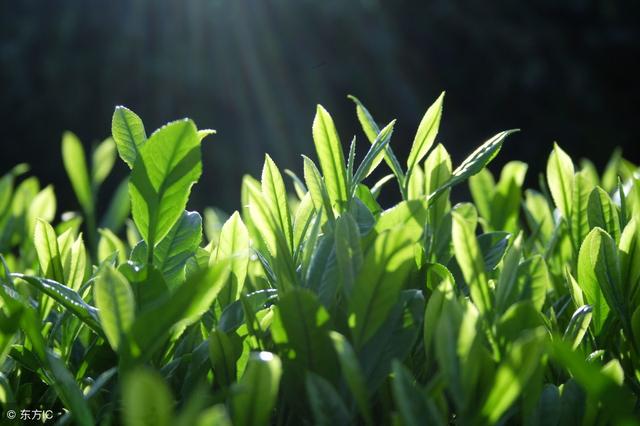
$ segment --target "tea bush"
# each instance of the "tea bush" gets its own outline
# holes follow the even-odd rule
[[[191,189],[201,175],[201,142],[215,131],[198,129],[192,120],[173,121],[148,136],[140,117],[124,107],[115,108],[111,137],[94,148],[89,165],[81,143],[72,133],[64,133],[62,145],[63,160],[81,212],[64,212],[59,222],[53,187],[42,188],[36,177],[24,177],[29,167],[21,163],[0,179],[0,250],[2,257],[0,296],[0,397],[7,422],[9,410],[50,410],[57,424],[193,425],[494,424],[637,424],[640,390],[640,181],[637,167],[615,153],[601,176],[588,160],[577,165],[558,145],[553,146],[539,190],[522,190],[527,164],[516,161],[507,163],[497,179],[486,168],[512,131],[501,132],[484,143],[455,169],[445,146],[436,143],[444,94],[425,112],[405,163],[396,156],[390,144],[395,122],[380,127],[366,108],[352,96],[368,145],[366,155],[357,160],[355,137],[346,156],[330,114],[319,105],[312,129],[318,163],[305,156],[302,178],[287,170],[293,192],[288,192],[282,172],[268,155],[259,180],[246,175],[242,183],[242,209],[228,217],[212,208],[202,214],[185,210]],[[132,171],[103,213],[96,208],[97,194],[119,156]],[[385,209],[375,200],[384,186],[398,190],[403,201]],[[451,205],[450,188],[467,181],[473,201]],[[366,178],[378,167],[388,167],[391,173],[375,183]]]

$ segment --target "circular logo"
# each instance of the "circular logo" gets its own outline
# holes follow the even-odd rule
[[[16,418],[16,412],[13,410],[8,410],[6,413],[6,417],[11,420]]]

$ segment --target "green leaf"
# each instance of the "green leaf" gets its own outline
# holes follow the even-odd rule
[[[370,143],[374,142],[381,131],[375,121],[369,112],[360,101],[355,97],[349,94],[348,98],[352,100],[356,105],[356,112],[360,123]],[[401,166],[390,145],[386,144],[383,155],[379,154],[372,163],[371,169],[375,169],[383,157],[396,177],[401,188],[403,188],[405,179]]]
[[[519,292],[517,288],[517,284],[518,272],[523,250],[523,235],[519,234],[509,249],[504,259],[503,267],[498,279],[496,289],[496,309],[498,313],[504,313],[510,305],[514,304],[518,300]]]
[[[412,266],[414,251],[414,243],[416,236],[409,227],[397,227],[379,235],[365,255],[361,272],[357,277],[349,306],[349,324],[352,330],[355,346],[359,349],[369,339],[384,322],[389,312],[397,301],[406,278]]]
[[[628,301],[625,295],[620,271],[621,267],[616,244],[612,237],[605,231],[600,228],[595,228],[587,237],[591,236],[590,244],[585,248],[589,249],[588,254],[596,279],[609,307],[617,312],[619,319],[623,321],[623,326],[628,326],[629,315],[628,308]],[[589,296],[587,299],[590,302]]]
[[[316,374],[309,372],[306,373],[305,384],[308,396],[309,404],[312,411],[315,425],[329,426],[344,425],[351,423],[349,412],[340,396],[330,382]]]
[[[116,257],[119,263],[124,263],[127,258],[127,250],[124,244],[113,232],[108,229],[99,229],[98,231],[101,237],[98,246],[98,260],[101,262],[105,260],[116,253]]]
[[[82,145],[78,138],[71,132],[64,132],[62,142],[62,154],[64,166],[73,188],[75,194],[82,208],[86,212],[93,212],[93,195],[86,162],[85,153]]]
[[[65,278],[62,264],[62,260],[57,241],[57,237],[54,230],[50,224],[44,220],[38,219],[35,226],[34,244],[36,249],[41,271],[44,277],[51,278],[59,282],[64,282]]]
[[[518,131],[516,129],[501,132],[486,141],[463,161],[453,172],[449,180],[444,184],[429,194],[429,200],[435,199],[448,189],[462,182],[468,178],[476,174],[490,163],[493,158],[498,154],[506,137]]]
[[[266,203],[273,218],[273,222],[279,227],[285,238],[290,252],[293,252],[293,229],[291,219],[291,214],[288,203],[285,185],[279,170],[276,165],[270,157],[266,154],[264,166],[262,171],[261,186]]]
[[[327,187],[327,191],[333,207],[340,211],[345,207],[348,200],[348,193],[346,171],[343,151],[335,126],[331,117],[327,111],[319,104],[313,124],[313,138],[318,157]]]
[[[606,231],[612,236],[615,241],[620,241],[620,220],[617,208],[613,203],[608,194],[601,187],[596,187],[589,196],[587,212],[589,227],[592,228],[599,227]]]
[[[564,218],[569,218],[571,213],[571,201],[573,196],[574,176],[574,166],[570,157],[558,145],[554,143],[554,148],[548,159],[546,172],[549,189],[556,206]]]
[[[49,185],[41,191],[37,193],[28,206],[27,219],[28,231],[31,236],[34,233],[37,220],[40,219],[50,222],[54,220],[56,211],[57,204],[55,194],[52,185]]]
[[[276,274],[277,285],[281,288],[287,288],[295,284],[298,278],[295,269],[293,254],[290,243],[285,235],[284,231],[278,222],[278,219],[271,213],[271,209],[257,183],[250,180],[245,180],[245,189],[247,196],[247,203],[251,220],[256,229],[256,232],[261,238],[263,245],[258,247],[265,247],[268,252],[262,254],[268,257],[270,265],[274,270]]]
[[[444,184],[450,179],[452,172],[452,166],[451,159],[448,152],[442,144],[438,144],[428,155],[424,165],[424,172],[425,194],[431,194]],[[439,197],[431,202],[429,206],[429,224],[435,229],[439,228],[446,211],[450,208],[450,204],[448,194],[449,191],[445,191],[444,195]]]
[[[469,178],[469,187],[473,200],[480,215],[483,218],[490,224],[491,222],[491,204],[493,200],[496,189],[496,184],[493,176],[489,170],[484,169],[475,175]]]
[[[392,365],[394,378],[392,382],[392,387],[395,404],[398,408],[402,424],[409,426],[420,426],[426,423],[431,424],[445,424],[440,418],[434,419],[428,403],[426,393],[421,389],[420,385],[414,382],[414,377],[406,367],[395,359]]]
[[[587,176],[587,172],[583,170],[575,174],[572,198],[570,224],[569,222],[571,235],[576,250],[578,250],[584,239],[591,229],[588,219],[588,206],[590,202],[590,196],[594,189],[594,185]]]
[[[77,292],[53,280],[25,275],[18,273],[11,273],[13,277],[22,279],[40,291],[52,298],[70,312],[96,332],[98,335],[102,336],[103,332],[99,321],[97,309],[89,305],[79,296]]]
[[[635,304],[640,288],[640,230],[638,227],[638,219],[632,218],[623,231],[620,239],[619,250],[621,269],[621,276],[624,289],[625,298],[631,300],[631,304]]]
[[[91,179],[92,185],[97,186],[101,185],[110,173],[114,165],[116,157],[116,146],[112,138],[107,138],[94,149],[92,157],[92,174]]]
[[[588,329],[592,316],[592,307],[588,305],[584,305],[577,309],[572,316],[570,321],[565,331],[563,339],[571,344],[573,350],[575,350],[580,344]]]
[[[293,288],[281,296],[271,329],[274,342],[280,347],[281,354],[285,355],[285,359],[296,364],[303,371],[310,371],[315,372],[326,378],[335,375],[337,365],[333,351],[332,343],[328,334],[331,329],[331,320],[327,311],[318,301],[316,296],[308,290],[299,288]]]
[[[214,135],[218,132],[214,129],[200,129],[197,131],[197,135],[200,141],[201,141],[208,136],[213,135]]]
[[[342,376],[344,379],[355,400],[359,410],[365,421],[369,425],[374,423],[370,411],[368,391],[364,377],[357,357],[353,349],[344,336],[335,331],[329,333],[333,342],[334,348],[338,356]]]
[[[338,294],[339,286],[345,283],[341,281],[340,272],[336,256],[336,236],[334,232],[327,232],[318,238],[314,248],[312,248],[306,272],[304,286],[316,293],[321,303],[327,307],[334,307]]]
[[[129,185],[133,218],[141,235],[147,243],[150,250],[154,250],[155,244],[163,239],[171,228],[179,219],[185,208],[191,188],[200,177],[202,168],[200,146],[194,123],[188,119],[170,123],[157,130],[142,147],[134,164]]]
[[[134,297],[130,285],[124,276],[108,264],[104,268],[100,273],[96,279],[94,286],[94,298],[102,327],[112,348],[117,351],[134,321],[135,311],[135,306]]]
[[[184,211],[181,217],[174,225],[169,232],[155,247],[153,263],[163,274],[171,289],[183,281],[185,276],[184,271],[187,260],[195,255],[196,251],[200,245],[202,238],[202,217],[196,212]]]
[[[223,387],[229,387],[236,379],[236,365],[237,357],[235,353],[231,339],[225,332],[219,329],[214,329],[209,336],[209,354],[216,383]]]
[[[233,386],[234,391],[231,401],[232,420],[234,426],[261,426],[269,423],[272,409],[276,401],[282,371],[280,359],[274,354],[267,352],[260,352],[251,354],[244,374],[238,383]]]
[[[469,286],[471,297],[474,302],[482,314],[489,314],[493,306],[493,296],[490,290],[486,275],[483,257],[478,244],[475,234],[475,224],[470,221],[457,211],[454,211],[452,215],[453,220],[452,237],[455,255],[466,282]]]
[[[303,155],[304,167],[304,177],[316,211],[321,211],[323,208],[325,213],[333,222],[334,218],[333,210],[327,189],[327,187],[314,162]]]
[[[425,307],[424,298],[420,290],[411,289],[402,291],[398,302],[392,308],[384,323],[369,340],[358,352],[359,358],[370,395],[375,394],[385,382],[391,372],[393,359],[410,361],[409,355],[416,346],[420,334]]]
[[[592,322],[596,334],[599,334],[603,327],[609,313],[610,308],[605,298],[601,285],[598,281],[598,275],[596,270],[600,249],[602,244],[603,232],[600,228],[594,228],[587,236],[583,242],[579,252],[578,261],[578,283],[584,294],[587,303],[593,307],[593,313]],[[606,268],[601,263],[598,268]]]
[[[132,343],[132,354],[134,358],[148,359],[152,354],[165,340],[170,333],[174,336],[179,335],[185,327],[197,321],[212,304],[228,277],[229,271],[229,266],[227,262],[219,262],[212,268],[208,268],[197,272],[192,275],[173,292],[163,294],[160,299],[138,314],[131,328],[130,335]]]
[[[490,207],[491,209],[490,222],[492,230],[502,230],[513,233],[517,232],[518,226],[519,212],[522,194],[522,187],[528,167],[524,162],[513,161],[506,164],[502,170],[500,179],[493,195]]]
[[[216,255],[216,259],[229,259],[231,271],[229,281],[221,291],[218,299],[223,307],[224,307],[238,300],[244,285],[249,263],[250,240],[248,231],[241,218],[238,212],[235,212],[225,223],[220,234],[220,241],[217,248]]]
[[[376,137],[367,153],[353,176],[351,183],[350,193],[352,196],[357,186],[363,179],[371,174],[377,165],[375,161],[382,156],[384,150],[388,145],[390,141],[395,123],[395,119],[388,124],[388,125],[384,127]]]
[[[130,373],[125,377],[122,392],[122,407],[124,424],[128,426],[169,426],[173,424],[173,411],[174,401],[169,388],[161,376],[157,373],[149,370],[139,369]]]
[[[632,416],[633,407],[635,398],[631,397],[625,387],[620,386],[613,378],[598,367],[598,363],[588,362],[580,352],[572,350],[569,344],[559,339],[553,340],[553,350],[552,355],[555,361],[563,367],[568,370],[575,380],[589,396],[597,401],[602,401],[603,406],[608,407],[607,413],[615,420],[630,419]],[[613,425],[618,422],[612,421]]]
[[[439,128],[442,111],[442,105],[445,93],[444,91],[427,110],[422,119],[419,125],[415,136],[412,145],[407,161],[407,173],[406,178],[409,179],[413,170],[428,152],[434,142],[438,132]]]
[[[517,279],[516,286],[517,300],[527,300],[531,301],[538,311],[542,310],[545,300],[547,290],[549,290],[551,286],[547,267],[543,257],[539,255],[535,255],[521,263],[518,267]]]
[[[70,371],[66,368],[62,360],[52,353],[48,351],[47,356],[47,360],[53,376],[53,385],[64,404],[70,411],[77,424],[84,426],[90,426],[95,424],[93,418],[92,413],[86,400],[81,390]]]
[[[276,289],[259,290],[240,297],[244,300],[237,300],[225,308],[222,313],[218,324],[218,328],[226,333],[234,331],[245,322],[245,311],[244,307],[249,307],[253,313],[265,308],[277,298],[278,293]]]
[[[69,287],[77,291],[82,285],[88,270],[88,259],[87,252],[82,239],[82,235],[80,235],[73,243],[68,251],[62,255],[62,260],[65,277],[65,281]]]
[[[140,151],[147,139],[143,123],[141,119],[132,111],[123,106],[118,106],[115,109],[112,119],[112,135],[117,147],[118,152],[123,161],[131,168],[133,168]]]
[[[380,216],[374,227],[376,234],[380,234],[387,230],[393,229],[397,227],[409,228],[415,235],[416,239],[419,238],[423,230],[424,224],[426,222],[428,213],[428,204],[426,200],[410,200],[408,201],[403,201],[384,211]]]
[[[500,231],[490,232],[482,234],[477,237],[478,245],[483,257],[485,271],[489,272],[495,270],[498,264],[499,264],[503,257],[509,244],[511,236],[508,232]]]
[[[545,348],[546,333],[542,328],[530,333],[515,341],[506,357],[497,369],[494,382],[482,409],[483,414],[491,424],[497,422],[525,388],[537,367]]]
[[[345,213],[337,219],[335,231],[335,256],[339,272],[338,277],[340,287],[349,300],[355,281],[363,262],[363,258],[358,225],[349,213]]]

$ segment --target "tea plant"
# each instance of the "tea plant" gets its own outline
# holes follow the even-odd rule
[[[148,136],[140,117],[124,107],[115,108],[111,137],[94,148],[89,168],[79,139],[67,132],[62,142],[63,161],[82,213],[63,213],[56,223],[57,204],[51,185],[42,189],[36,177],[23,178],[29,167],[20,164],[0,179],[0,250],[2,257],[0,296],[0,399],[5,410],[53,409],[58,424],[199,425],[402,424],[635,424],[640,411],[640,184],[638,168],[615,153],[602,176],[588,160],[577,165],[557,144],[552,151],[539,190],[522,190],[527,164],[508,162],[497,180],[486,168],[512,131],[497,133],[455,168],[445,146],[436,143],[444,94],[425,112],[405,163],[396,156],[390,144],[395,121],[381,127],[358,99],[352,97],[369,149],[358,161],[355,137],[346,156],[330,114],[319,105],[312,127],[318,163],[303,156],[304,176],[285,171],[291,179],[291,196],[278,165],[267,155],[260,180],[246,175],[242,183],[242,209],[228,217],[211,208],[202,215],[185,210],[191,189],[201,176],[201,142],[212,130],[198,130],[192,120],[174,121]],[[118,154],[132,171],[102,216],[96,204],[98,190],[109,174]],[[403,201],[385,209],[376,201],[382,188],[394,181]],[[474,201],[451,205],[450,188],[467,181]],[[392,173],[373,183],[368,178],[384,161]]]

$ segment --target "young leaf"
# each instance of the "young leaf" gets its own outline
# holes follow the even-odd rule
[[[420,388],[419,384],[414,383],[414,378],[410,371],[395,359],[392,365],[394,378],[392,384],[394,400],[399,410],[400,416],[404,424],[408,426],[419,426],[425,424],[428,418],[428,424],[445,424],[441,419],[434,419],[429,406],[425,392]]]
[[[35,228],[34,242],[41,270],[44,277],[51,278],[59,282],[64,282],[65,278],[62,264],[62,260],[57,241],[57,237],[54,230],[48,222],[38,219]]]
[[[610,308],[605,298],[601,285],[598,281],[598,276],[596,270],[596,263],[597,263],[603,236],[601,228],[594,228],[586,237],[581,246],[578,258],[578,283],[583,292],[586,299],[585,302],[593,307],[593,313],[592,322],[594,326],[595,333],[599,334],[603,327],[609,313]],[[600,265],[601,268],[605,265]]]
[[[369,399],[369,391],[366,386],[365,380],[355,352],[345,337],[335,331],[331,331],[330,336],[333,342],[334,348],[338,356],[342,376],[347,384],[366,423],[370,425],[374,423],[370,410]]]
[[[101,262],[107,259],[115,253],[119,263],[123,263],[126,261],[128,253],[124,244],[113,232],[108,229],[99,229],[98,231],[101,237],[98,246],[98,260]]]
[[[112,120],[112,135],[117,147],[118,152],[123,161],[132,169],[133,169],[140,151],[147,139],[143,123],[141,119],[132,111],[123,106],[119,106],[115,108]]]
[[[91,182],[94,187],[101,185],[110,173],[115,162],[116,156],[116,146],[112,138],[107,138],[94,149],[92,157],[92,171]]]
[[[407,227],[397,227],[380,234],[366,254],[361,271],[356,280],[349,307],[349,324],[352,330],[355,346],[359,349],[369,339],[384,322],[391,309],[398,299],[406,277],[410,270],[414,252],[413,244],[417,236]]]
[[[475,224],[466,218],[458,211],[454,211],[452,215],[453,219],[452,236],[453,245],[456,258],[464,276],[465,280],[469,286],[471,297],[474,302],[482,314],[489,314],[493,306],[493,296],[490,290],[486,275],[484,261],[475,234]]]
[[[229,271],[229,266],[227,262],[219,262],[212,268],[208,268],[194,273],[180,286],[173,292],[163,294],[160,299],[144,310],[137,316],[131,328],[130,335],[132,342],[132,356],[136,358],[147,359],[152,356],[154,351],[162,344],[170,333],[174,336],[179,335],[185,327],[197,321],[212,304],[228,277]]]
[[[571,344],[573,350],[577,349],[588,329],[592,316],[592,308],[588,305],[584,305],[577,309],[572,316],[564,334],[564,340]]]
[[[574,247],[578,250],[584,239],[591,229],[588,220],[588,206],[590,202],[590,195],[594,189],[594,185],[587,176],[586,171],[583,170],[575,174],[573,189],[570,228],[571,235]]]
[[[452,172],[452,166],[451,159],[448,152],[442,144],[438,144],[428,155],[424,165],[424,174],[425,194],[431,194],[450,179]],[[446,193],[436,200],[432,201],[429,207],[429,222],[434,229],[439,228],[446,211],[450,206],[449,198]]]
[[[442,105],[445,92],[443,92],[427,110],[420,123],[413,141],[412,146],[407,161],[407,173],[406,178],[409,179],[412,171],[428,152],[434,142],[438,132],[439,128],[442,111]]]
[[[122,392],[122,406],[124,425],[129,426],[169,426],[173,424],[173,409],[174,401],[169,388],[163,379],[158,373],[148,370],[139,369],[130,373],[125,377]]]
[[[638,227],[638,219],[632,218],[623,231],[620,239],[619,250],[622,282],[625,287],[624,292],[626,298],[631,301],[631,305],[635,304],[640,286],[640,230]]]
[[[523,162],[513,161],[506,164],[503,169],[491,203],[491,212],[490,221],[492,230],[503,230],[514,234],[519,228],[518,223],[522,192],[522,187],[528,166]]]
[[[221,387],[229,387],[236,379],[236,364],[237,358],[230,338],[225,332],[219,329],[214,329],[209,336],[209,351],[215,380]]]
[[[188,259],[194,256],[202,240],[202,217],[196,212],[184,211],[181,217],[174,225],[167,234],[155,247],[153,263],[163,274],[167,282],[171,288],[181,283],[184,278],[184,268]]]
[[[348,98],[352,100],[356,105],[356,112],[360,123],[370,143],[373,143],[380,132],[379,128],[375,121],[369,112],[360,101],[360,100],[350,94]],[[397,180],[401,189],[404,187],[404,174],[401,166],[390,145],[387,144],[383,154],[379,154],[372,163],[371,169],[375,169],[378,165],[383,157],[391,169]]]
[[[554,147],[552,152],[549,157],[547,164],[547,179],[550,191],[556,206],[560,211],[563,217],[569,218],[571,211],[571,202],[573,194],[574,176],[574,166],[570,157],[558,145],[554,143]]]
[[[218,299],[223,307],[232,303],[239,298],[244,285],[249,263],[250,240],[248,231],[241,218],[238,212],[234,212],[223,226],[220,236],[220,241],[216,253],[216,259],[229,259],[231,271],[227,285],[222,289]]]
[[[365,156],[360,165],[354,174],[351,183],[350,195],[352,195],[358,185],[363,179],[371,174],[377,165],[374,160],[379,157],[383,152],[383,151],[389,144],[395,123],[395,119],[383,128],[372,143],[371,147]]]
[[[526,334],[514,342],[508,354],[496,371],[495,379],[481,412],[487,417],[489,423],[496,423],[524,389],[538,366],[541,357],[545,349],[546,332],[540,328]]]
[[[429,200],[435,199],[445,191],[462,182],[468,178],[476,174],[490,163],[490,162],[499,152],[506,137],[519,130],[515,129],[501,132],[491,138],[485,142],[464,160],[453,172],[450,179],[444,184],[432,192],[428,196]]]
[[[279,170],[276,165],[270,157],[266,154],[264,166],[262,171],[261,186],[266,203],[270,211],[274,221],[283,233],[288,245],[290,252],[293,252],[293,230],[291,220],[291,212],[288,204],[286,191],[282,177]]]
[[[326,184],[328,194],[331,200],[332,205],[340,211],[345,207],[348,200],[348,194],[347,181],[344,156],[341,144],[331,116],[322,106],[318,105],[316,114],[313,124],[313,136],[314,142]]]
[[[53,280],[25,275],[18,273],[12,273],[13,277],[22,279],[37,289],[53,299],[87,325],[99,335],[102,336],[103,332],[99,321],[97,309],[89,305],[81,298],[77,292]]]
[[[57,204],[55,194],[52,185],[49,185],[41,191],[37,193],[28,206],[27,219],[28,231],[31,236],[34,233],[37,220],[40,219],[49,222],[53,221],[55,216]]]
[[[53,377],[53,385],[64,404],[71,412],[75,421],[82,426],[93,426],[95,423],[91,411],[87,402],[72,373],[66,367],[63,362],[58,356],[51,352],[47,352],[47,357],[46,362],[51,370]]]
[[[620,241],[620,220],[617,208],[612,201],[608,194],[601,187],[596,187],[590,194],[588,202],[587,215],[590,228],[600,227],[611,235],[615,241]]]
[[[148,244],[150,255],[157,243],[164,238],[171,228],[179,219],[186,205],[191,188],[200,177],[202,169],[200,147],[200,142],[197,137],[195,124],[189,120],[181,120],[167,124],[153,134],[141,148],[134,164],[129,185],[133,217],[140,234]]]
[[[233,386],[234,390],[230,406],[234,426],[259,426],[268,424],[271,416],[271,411],[276,401],[282,371],[280,359],[274,354],[267,352],[260,352],[251,354],[244,374],[238,383]]]
[[[286,359],[297,364],[305,371],[315,372],[325,377],[335,376],[337,366],[331,340],[328,333],[331,328],[331,321],[328,313],[324,307],[319,303],[315,294],[305,289],[295,288],[288,291],[281,296],[271,329],[274,341],[280,348],[282,354],[286,355]]]
[[[320,211],[324,208],[324,211],[331,221],[335,220],[333,210],[325,182],[321,176],[315,164],[312,160],[304,156],[303,155],[304,167],[304,177],[316,211]]]
[[[493,176],[489,170],[484,169],[475,175],[469,178],[469,187],[472,197],[480,216],[486,220],[490,225],[491,221],[491,206],[496,188],[496,184]],[[488,230],[492,229],[490,226]]]
[[[86,212],[93,212],[93,195],[86,162],[85,153],[81,143],[77,137],[72,132],[66,132],[63,134],[62,147],[62,153],[64,166],[78,200],[82,208]]]
[[[330,382],[315,373],[307,372],[305,380],[305,386],[307,391],[309,403],[313,413],[314,425],[325,426],[343,425],[351,423],[349,412],[340,396]]]
[[[117,351],[133,323],[135,314],[135,306],[134,297],[130,285],[123,275],[109,265],[105,265],[104,269],[100,273],[97,278],[94,285],[94,297],[100,320],[103,329],[112,348]]]

